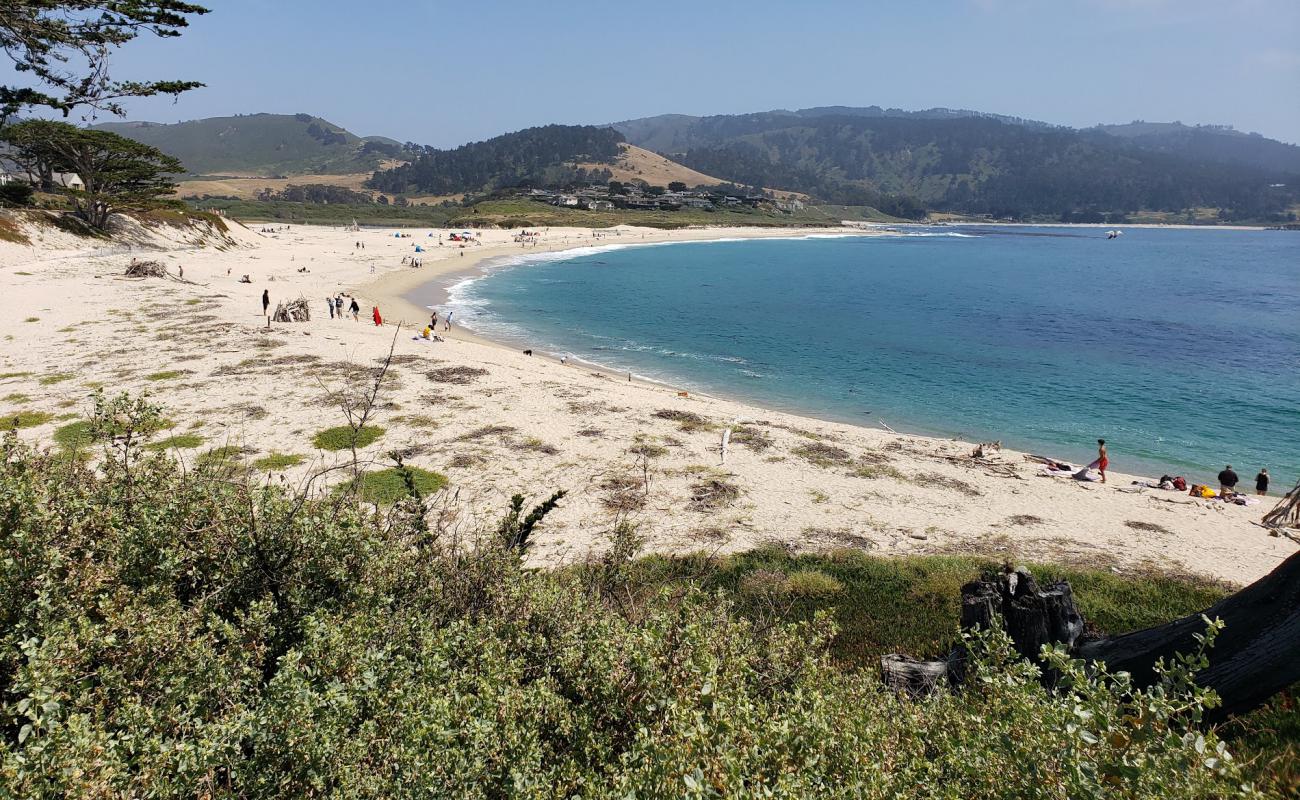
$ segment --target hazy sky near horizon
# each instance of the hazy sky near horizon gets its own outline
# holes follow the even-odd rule
[[[829,105],[969,108],[1077,126],[1138,120],[1225,124],[1300,144],[1300,0],[933,0],[924,4],[814,0],[796,3],[755,0],[658,0],[651,2],[556,0],[549,2],[398,0],[205,0],[213,13],[195,19],[181,38],[164,40],[145,35],[112,56],[116,79],[184,78],[208,84],[180,97],[131,101],[129,118],[164,122],[252,112],[315,113],[354,132],[447,147],[545,123],[601,123],[664,113],[717,114]],[[6,65],[0,80],[13,79]]]

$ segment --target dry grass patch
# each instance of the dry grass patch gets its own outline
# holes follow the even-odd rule
[[[693,412],[675,409],[661,409],[652,413],[652,417],[677,422],[679,430],[689,433],[699,431],[716,429],[716,425],[706,417]]]
[[[519,442],[515,445],[515,449],[535,452],[547,455],[558,455],[559,449],[535,437],[528,437]]]
[[[749,426],[735,426],[732,431],[729,441],[735,444],[739,444],[754,452],[761,452],[765,451],[774,445],[774,440],[763,431]]]
[[[1137,521],[1129,520],[1124,523],[1126,527],[1138,531],[1163,534],[1172,535],[1172,531],[1158,524],[1141,521]]]
[[[486,459],[482,456],[476,453],[457,453],[452,456],[448,463],[449,468],[467,469],[481,466],[486,464]]]
[[[698,512],[709,512],[730,506],[741,496],[741,489],[733,483],[720,478],[710,478],[695,483],[691,487],[691,494],[689,502],[690,510]]]
[[[607,509],[618,512],[628,512],[641,509],[645,506],[647,498],[644,480],[634,475],[621,475],[607,478],[598,485],[602,492],[601,502]]]
[[[455,441],[478,441],[487,438],[506,438],[517,432],[517,429],[511,426],[500,424],[492,424],[482,426],[459,436]]]
[[[815,465],[822,467],[828,467],[849,464],[852,460],[852,455],[845,449],[822,442],[811,442],[794,447],[792,452],[796,455]]]
[[[1019,514],[1008,517],[1007,524],[1015,526],[1027,526],[1044,524],[1047,521],[1035,515],[1027,514]]]
[[[463,385],[472,383],[481,377],[488,375],[489,371],[485,369],[465,366],[456,366],[433,369],[425,374],[428,380],[437,383],[459,384]]]
[[[981,496],[983,492],[968,482],[931,472],[933,473],[918,473],[910,480],[914,483],[921,486],[943,488],[958,492],[969,497]]]
[[[603,429],[593,428],[585,428],[576,431],[576,435],[587,438],[601,438],[605,435]]]

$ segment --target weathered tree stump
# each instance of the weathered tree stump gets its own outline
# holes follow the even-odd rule
[[[1019,654],[1036,660],[1045,644],[1064,643],[1078,658],[1105,663],[1111,672],[1129,672],[1138,688],[1152,685],[1159,679],[1154,668],[1160,658],[1170,662],[1177,653],[1194,653],[1200,646],[1195,637],[1206,630],[1205,618],[1222,620],[1226,625],[1208,654],[1209,666],[1196,675],[1197,684],[1216,690],[1223,704],[1207,713],[1206,720],[1212,723],[1253,709],[1300,680],[1300,553],[1295,553],[1264,578],[1203,611],[1166,624],[1115,637],[1081,640],[1085,625],[1067,581],[1041,588],[1024,568],[974,581],[962,587],[962,630],[987,628],[997,623],[1007,632]],[[888,686],[913,695],[923,695],[945,684],[958,685],[964,678],[964,655],[959,647],[943,661],[919,661],[895,654],[882,657],[882,676]]]

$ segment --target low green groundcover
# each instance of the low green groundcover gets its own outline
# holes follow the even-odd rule
[[[362,500],[379,505],[391,505],[409,494],[405,476],[396,467],[382,470],[364,473],[360,478],[359,496]],[[437,491],[448,482],[444,475],[415,467],[404,467],[410,472],[416,489],[422,494],[427,495]]]
[[[337,426],[320,431],[314,436],[313,443],[318,449],[330,451],[351,450],[354,433],[353,429],[348,426]],[[363,448],[371,444],[383,435],[384,429],[377,426],[367,426],[355,433],[357,449]]]

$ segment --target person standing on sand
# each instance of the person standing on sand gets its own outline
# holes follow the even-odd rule
[[[454,312],[450,312],[446,315],[444,326],[445,324],[444,330],[449,332],[451,330],[452,318]]]
[[[264,289],[262,299],[263,315],[266,316],[267,315],[270,302],[269,295],[269,289]]]
[[[334,320],[335,314],[335,305],[333,299],[327,296],[326,300],[330,318]]]
[[[349,308],[354,322],[359,321],[359,313],[360,307],[354,295],[351,299],[351,303]]]
[[[1233,471],[1232,467],[1229,463],[1218,475],[1218,479],[1220,484],[1220,495],[1225,495],[1230,492],[1235,492],[1235,488],[1239,480],[1238,475]]]
[[[382,326],[383,324],[381,315],[379,310],[377,306],[373,307],[372,314],[375,326]]]
[[[1098,458],[1088,467],[1097,469],[1100,474],[1100,482],[1106,483],[1106,470],[1109,464],[1108,455],[1106,444],[1104,439],[1098,439]]]
[[[1266,468],[1262,468],[1255,478],[1256,484],[1257,495],[1266,497],[1269,483],[1269,475]]]

